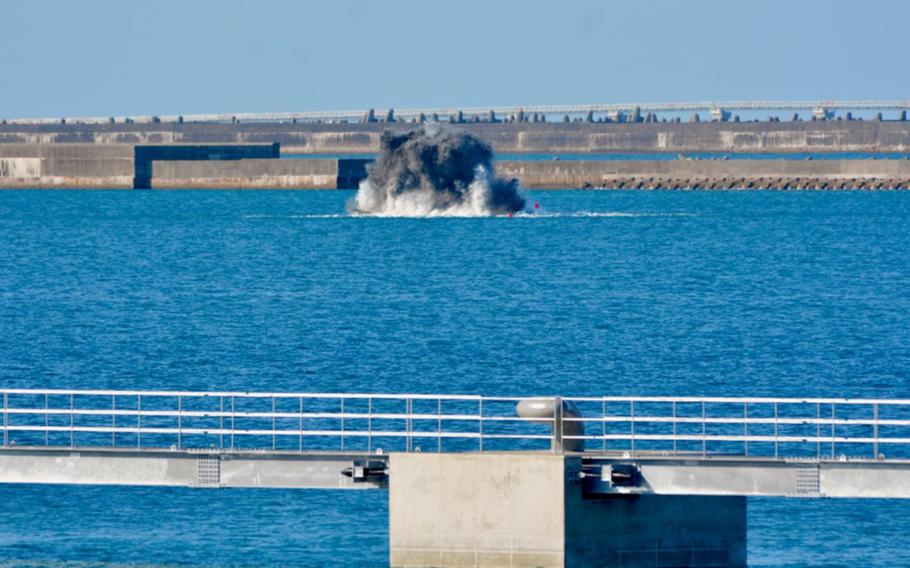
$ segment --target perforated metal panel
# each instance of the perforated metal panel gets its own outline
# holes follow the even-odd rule
[[[797,466],[796,475],[796,494],[807,496],[818,496],[820,492],[820,469],[819,464],[801,464]]]
[[[221,460],[216,456],[205,455],[197,457],[197,486],[220,486],[221,480]]]

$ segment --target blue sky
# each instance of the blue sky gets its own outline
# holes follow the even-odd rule
[[[798,0],[589,0],[549,2],[431,1],[152,0],[144,2],[121,0],[4,0],[0,20],[0,52],[4,53],[0,101],[0,117],[291,111],[391,107],[463,106],[688,100],[910,98],[910,78],[906,57],[910,23],[910,1],[868,0],[861,2]]]

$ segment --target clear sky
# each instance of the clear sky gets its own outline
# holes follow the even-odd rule
[[[910,3],[904,0],[641,0],[483,1],[231,0],[4,0],[0,17],[0,51],[3,55],[0,88],[0,116],[15,117],[289,111],[398,107],[513,105],[607,102],[780,99],[910,98],[910,74],[908,70]]]

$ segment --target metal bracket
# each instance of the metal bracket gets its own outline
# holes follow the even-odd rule
[[[376,482],[384,480],[387,476],[386,462],[378,460],[355,460],[352,466],[341,471],[342,475],[346,476],[356,483],[367,482],[369,481]]]
[[[602,467],[601,474],[601,480],[606,483],[611,487],[639,487],[641,479],[640,469],[637,464],[607,464]]]

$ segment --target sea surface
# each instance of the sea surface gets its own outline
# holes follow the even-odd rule
[[[494,395],[681,395],[910,397],[910,192],[691,192],[571,191],[529,193],[542,207],[533,217],[412,219],[349,217],[344,209],[353,192],[111,191],[0,191],[0,387],[463,393]],[[387,502],[383,491],[204,490],[143,488],[6,486],[0,488],[0,565],[383,566],[387,561]],[[910,501],[750,499],[749,504],[749,561],[752,566],[910,566]]]

